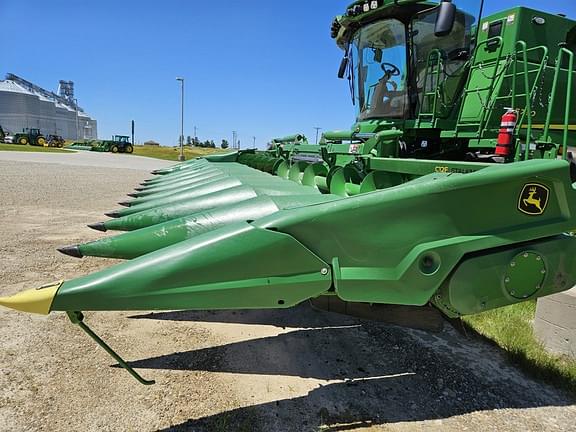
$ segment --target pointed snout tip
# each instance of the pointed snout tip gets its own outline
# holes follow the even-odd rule
[[[106,227],[104,222],[99,222],[95,223],[86,225],[90,228],[95,230],[104,232],[107,231]]]
[[[112,218],[116,218],[120,217],[120,215],[118,211],[113,211],[105,213],[104,212],[105,216]]]
[[[67,246],[56,249],[61,253],[72,257],[78,258],[82,258],[83,256],[78,245],[73,245],[71,246]]]
[[[129,207],[131,206],[131,202],[127,201],[120,201],[122,202],[118,202],[118,204],[125,207]]]
[[[60,282],[52,283],[36,289],[28,290],[24,291],[8,297],[0,297],[0,306],[23,312],[46,315],[50,313],[51,307],[58,290],[63,283],[61,280]]]

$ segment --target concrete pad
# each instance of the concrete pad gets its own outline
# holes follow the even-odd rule
[[[0,151],[0,161],[20,162],[45,163],[65,165],[107,168],[115,168],[150,171],[170,166],[176,164],[177,162],[126,154],[118,154],[99,152],[81,151],[65,153],[33,152]]]
[[[544,345],[546,349],[555,354],[576,358],[576,286],[571,290],[538,299],[534,328],[535,335]]]

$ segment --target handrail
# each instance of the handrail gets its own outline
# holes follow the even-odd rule
[[[438,100],[440,83],[440,73],[442,69],[442,52],[436,48],[431,50],[428,56],[426,63],[426,67],[424,77],[422,100],[420,104],[420,113],[418,121],[421,122],[420,116],[425,115],[432,115],[431,122],[434,122],[437,108],[437,104]],[[433,92],[427,92],[426,86],[427,86],[429,74],[429,69],[434,55],[436,55],[436,62],[434,66],[437,68],[431,72],[436,75],[435,83],[435,87]],[[426,99],[428,95],[434,93],[433,105],[432,103],[432,111],[427,113],[426,112],[422,112],[422,108]]]
[[[529,158],[530,142],[533,127],[532,122],[532,97],[537,88],[538,83],[544,71],[548,61],[548,48],[545,46],[537,46],[528,49],[525,41],[518,41],[515,45],[515,50],[513,58],[512,73],[505,76],[513,78],[510,90],[511,104],[510,108],[516,111],[521,111],[517,106],[516,101],[517,95],[516,91],[517,87],[517,79],[520,74],[518,72],[518,59],[520,52],[522,55],[524,90],[523,96],[526,100],[526,105],[522,111],[522,115],[516,125],[516,130],[519,131],[522,127],[523,122],[527,118],[528,123],[526,137],[526,146],[524,156],[526,160]],[[537,69],[529,70],[528,65],[528,52],[542,50],[540,65]],[[530,88],[530,74],[535,73],[534,83]],[[514,157],[519,157],[521,150],[518,146]]]
[[[574,54],[575,53],[561,46],[556,61],[554,77],[551,96],[548,109],[544,131],[544,136],[549,137],[549,132],[552,114],[552,110],[555,102],[558,82],[563,58],[566,54],[569,63],[567,73],[568,74],[567,78],[565,112],[563,135],[563,159],[567,160],[567,150],[569,126],[570,114],[570,109],[572,94],[572,89],[574,70]]]

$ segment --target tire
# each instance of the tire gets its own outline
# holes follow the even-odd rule
[[[128,144],[129,145],[126,145],[125,149],[125,153],[129,153],[129,154],[133,153],[133,149],[134,150],[132,145]]]
[[[29,141],[27,137],[25,136],[23,136],[19,138],[17,143],[21,145],[28,145]]]
[[[119,151],[119,149],[117,145],[113,145],[110,149],[110,152],[114,153],[118,153]]]
[[[57,148],[63,148],[63,143],[62,141],[58,141],[56,145]]]
[[[46,146],[46,139],[43,137],[38,137],[36,140],[36,144],[43,147]]]

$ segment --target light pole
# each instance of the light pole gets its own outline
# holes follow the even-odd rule
[[[180,154],[178,160],[180,161],[184,161],[185,159],[183,150],[184,140],[184,78],[180,77],[177,77],[176,80],[181,82],[181,123],[180,146]]]
[[[316,139],[315,143],[318,144],[318,132],[323,128],[318,127],[314,127],[314,128],[316,131]]]
[[[79,112],[78,102],[76,98],[74,99],[76,111],[76,139],[80,140],[79,125],[79,115],[78,110]]]

